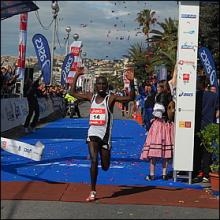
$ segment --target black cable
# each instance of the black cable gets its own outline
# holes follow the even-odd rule
[[[35,11],[35,14],[37,19],[41,26],[44,30],[49,30],[49,28],[50,28],[52,24],[55,19],[53,18],[50,24],[46,27],[43,25],[40,19],[40,17],[38,11]]]
[[[56,34],[58,43],[61,49],[62,47],[59,40],[58,31],[58,20],[56,20],[56,24],[57,22],[56,27],[57,25]]]
[[[38,11],[39,10],[35,11],[35,15],[37,19],[40,24],[40,25],[44,30],[48,30],[51,26],[54,20],[54,17],[48,26],[47,27],[43,25],[40,19],[40,16]],[[37,6],[36,1],[34,1],[34,2]]]

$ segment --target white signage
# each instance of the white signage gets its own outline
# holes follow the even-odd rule
[[[175,128],[175,145],[173,163],[173,169],[177,171],[193,171],[193,160],[194,138],[194,131],[195,109],[196,88],[197,66],[198,37],[199,21],[199,1],[194,1],[190,2],[186,1],[179,1],[179,16],[178,39],[178,44],[177,59],[178,65],[177,88],[177,100],[176,105]]]
[[[40,161],[43,150],[45,146],[39,141],[35,144],[37,145],[33,145],[19,141],[11,139],[1,137],[1,149],[2,149],[10,153],[25,157],[36,161]]]

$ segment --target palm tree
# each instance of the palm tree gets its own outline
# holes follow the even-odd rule
[[[156,13],[157,12],[150,10],[152,9],[145,9],[137,14],[139,16],[134,20],[136,21],[140,24],[138,25],[142,27],[142,31],[147,37],[148,39],[149,35],[150,27],[151,25],[156,23],[157,21],[158,20],[154,17]]]
[[[148,39],[150,39],[156,50],[156,52],[152,62],[155,65],[165,64],[167,66],[168,70],[172,72],[173,68],[175,65],[176,61],[177,45],[178,21],[170,18],[166,18],[164,22],[160,22],[156,23],[161,27],[162,30],[152,30],[148,33],[154,34]]]
[[[133,45],[132,44],[128,51],[128,56],[130,60],[134,63],[135,72],[135,76],[138,82],[143,81],[146,79],[146,73],[145,69],[146,65],[146,50],[144,45],[142,44],[144,43],[137,43]]]

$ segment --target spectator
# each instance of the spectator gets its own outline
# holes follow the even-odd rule
[[[211,157],[212,155],[206,150],[204,146],[201,146],[201,141],[197,134],[202,129],[208,125],[208,124],[215,123],[215,120],[216,112],[219,111],[219,104],[218,95],[208,90],[208,85],[207,80],[199,78],[197,83],[198,89],[196,93],[196,105],[195,124],[194,147],[193,173],[193,183],[204,182],[209,182],[209,174],[211,161]]]
[[[130,104],[128,102],[124,102],[123,104],[122,102],[122,116],[125,116],[125,113],[128,117],[129,112],[128,105]],[[122,90],[122,96],[128,96],[129,92],[128,93],[128,88],[126,88]]]
[[[162,81],[157,84],[157,93],[155,99],[155,103],[153,111],[153,116],[152,123],[147,137],[141,153],[140,159],[145,160],[150,160],[150,174],[146,176],[146,180],[155,180],[155,168],[157,160],[162,159],[162,180],[168,180],[167,171],[168,160],[173,158],[173,137],[172,139],[173,132],[173,127],[170,123],[166,123],[167,119],[166,109],[169,101],[169,94],[165,83],[166,82]]]
[[[39,81],[41,77],[41,74],[38,79],[35,81],[34,82],[30,79],[28,79],[25,85],[25,89],[27,92],[26,94],[27,98],[29,111],[24,124],[25,132],[26,133],[28,133],[30,131],[35,131],[35,128],[37,124],[39,117],[39,105],[38,101],[39,93],[38,86],[39,88]],[[32,122],[30,123],[32,117],[34,113],[34,117]],[[30,128],[29,126],[30,124]]]
[[[150,84],[146,84],[145,87],[145,93],[146,95],[144,99],[144,104],[143,119],[145,120],[143,120],[146,131],[147,132],[148,132],[150,128],[151,120],[153,117],[152,112],[153,114],[153,109],[155,101],[155,92],[152,91],[152,86]]]

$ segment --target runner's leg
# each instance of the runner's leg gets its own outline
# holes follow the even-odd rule
[[[91,163],[90,171],[91,183],[91,189],[92,191],[96,191],[96,185],[98,173],[98,152],[99,146],[97,142],[90,141],[88,144],[90,157]]]
[[[106,171],[108,170],[110,166],[111,152],[110,150],[106,149],[105,149],[101,147],[100,150],[101,163],[102,169]]]

